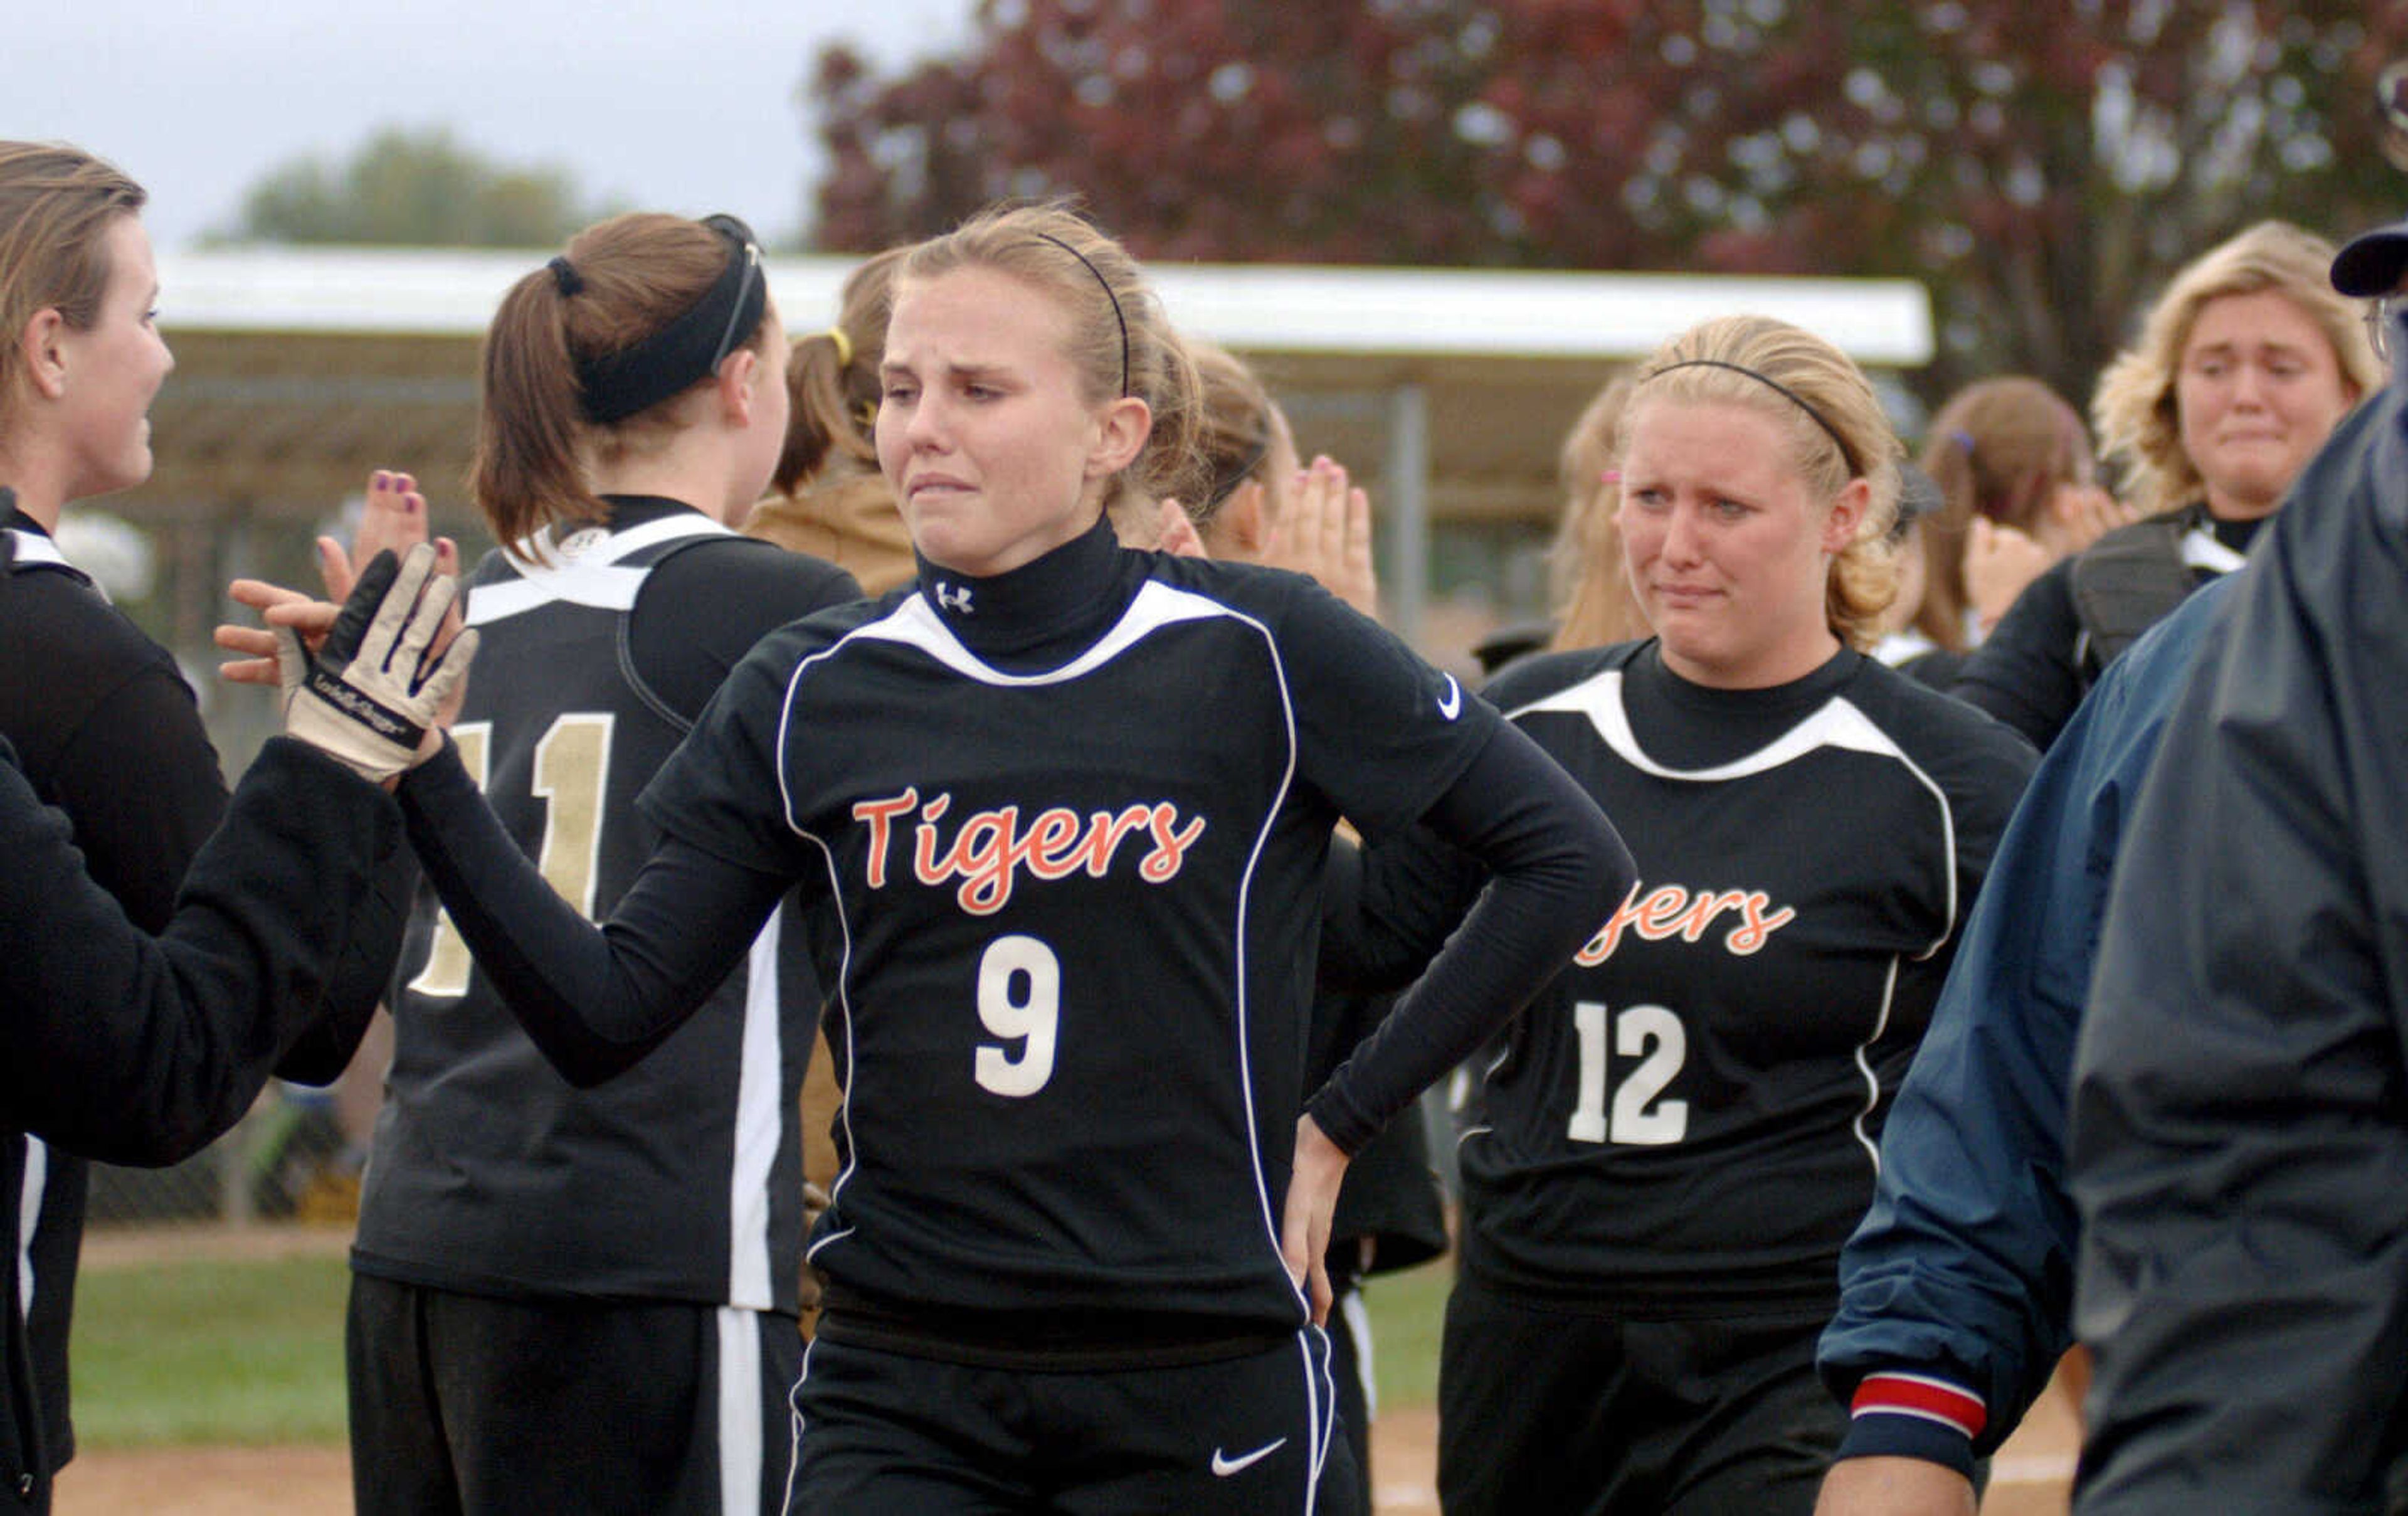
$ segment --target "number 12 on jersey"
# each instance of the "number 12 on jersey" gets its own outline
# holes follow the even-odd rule
[[[1678,1017],[1666,1007],[1651,1004],[1632,1005],[1612,1016],[1602,1003],[1580,1002],[1573,1006],[1579,1055],[1577,1099],[1568,1128],[1568,1138],[1575,1142],[1655,1146],[1676,1144],[1685,1137],[1687,1102],[1659,1099],[1685,1061],[1685,1032]],[[1612,1090],[1610,1114],[1607,1102],[1610,1072],[1608,1043],[1610,1019],[1614,1056],[1641,1060]]]

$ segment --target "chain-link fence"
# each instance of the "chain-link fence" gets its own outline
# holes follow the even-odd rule
[[[269,1222],[351,1223],[357,1217],[359,1185],[390,1051],[390,1022],[380,1014],[348,1072],[334,1086],[319,1089],[271,1081],[246,1117],[219,1141],[186,1162],[165,1168],[126,1168],[94,1163],[91,1178],[87,1225],[93,1228]]]

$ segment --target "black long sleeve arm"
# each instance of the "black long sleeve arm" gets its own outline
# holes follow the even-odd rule
[[[1308,1112],[1333,1142],[1349,1154],[1360,1148],[1403,1106],[1481,1046],[1570,960],[1635,880],[1635,865],[1613,828],[1590,797],[1521,730],[1506,725],[1423,818],[1431,830],[1486,867],[1494,878],[1463,924],[1383,1024],[1312,1099]]]
[[[634,1065],[675,1032],[741,959],[791,881],[727,861],[671,834],[647,860],[605,925],[591,924],[548,886],[494,817],[451,744],[407,777],[398,790],[410,841],[466,943],[546,1058],[573,1084],[589,1088]]]
[[[279,738],[267,744],[236,791],[223,824],[195,856],[163,934],[153,940],[90,877],[63,813],[42,806],[9,759],[0,772],[0,917],[10,936],[0,960],[0,1007],[10,1052],[0,1063],[0,1120],[70,1152],[115,1163],[164,1164],[191,1155],[241,1119],[277,1062],[315,1032],[330,981],[389,975],[399,949],[400,917],[378,900],[378,879],[400,846],[399,817],[390,799],[303,745]]]

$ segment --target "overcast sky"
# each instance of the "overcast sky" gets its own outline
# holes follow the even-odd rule
[[[0,7],[0,51],[11,64],[0,87],[0,138],[65,139],[118,163],[151,193],[145,220],[156,241],[170,248],[235,219],[244,189],[268,169],[305,153],[339,161],[380,125],[450,126],[464,145],[509,164],[552,163],[571,170],[583,196],[692,214],[731,210],[781,240],[800,226],[802,196],[819,164],[796,96],[821,45],[848,38],[887,69],[913,56],[954,51],[968,36],[969,0],[8,0]]]

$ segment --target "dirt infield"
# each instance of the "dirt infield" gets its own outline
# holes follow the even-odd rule
[[[136,1510],[160,1516],[344,1516],[351,1510],[347,1453],[342,1449],[311,1448],[205,1449],[96,1453],[76,1460],[59,1481],[54,1516],[117,1516]],[[1997,1458],[1984,1516],[2065,1516],[2073,1445],[2073,1417],[2060,1396],[2053,1391]],[[1374,1429],[1377,1516],[1437,1516],[1433,1413],[1423,1409],[1383,1416]]]

